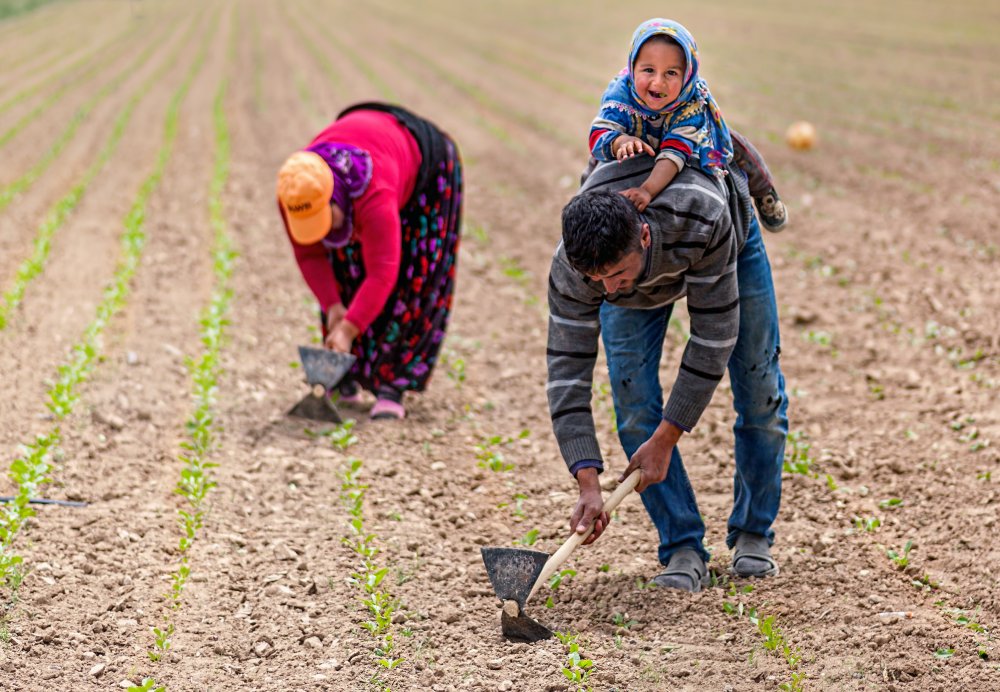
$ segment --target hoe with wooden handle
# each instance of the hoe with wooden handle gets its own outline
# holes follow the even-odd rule
[[[503,603],[501,622],[503,635],[511,641],[533,642],[549,638],[553,635],[552,631],[523,613],[525,603],[560,567],[577,547],[590,536],[594,529],[593,522],[584,534],[575,533],[551,556],[543,552],[525,549],[500,547],[483,547],[481,551],[488,575],[496,595]],[[614,511],[627,494],[633,491],[638,483],[641,473],[637,471],[630,474],[613,492],[604,503],[602,511],[609,514]]]
[[[342,421],[341,415],[327,395],[344,377],[352,367],[356,359],[354,355],[335,352],[327,349],[299,346],[299,353],[306,381],[312,390],[287,413],[292,416],[340,424]]]

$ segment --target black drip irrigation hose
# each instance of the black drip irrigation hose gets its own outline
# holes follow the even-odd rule
[[[54,505],[79,508],[86,507],[90,504],[86,502],[38,498],[34,498],[29,500],[31,504]],[[16,496],[0,496],[0,503],[12,502],[16,500]]]

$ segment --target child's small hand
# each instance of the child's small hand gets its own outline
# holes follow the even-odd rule
[[[641,187],[634,187],[621,191],[621,194],[631,201],[636,207],[639,212],[643,212],[650,202],[652,198],[649,192]]]
[[[614,152],[616,157],[619,162],[637,155],[644,153],[655,157],[656,153],[650,145],[642,139],[628,135],[621,135],[613,141]]]

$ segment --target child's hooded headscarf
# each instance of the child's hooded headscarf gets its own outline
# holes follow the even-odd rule
[[[688,30],[681,24],[667,19],[655,18],[642,23],[635,31],[632,38],[628,64],[620,74],[619,89],[627,90],[629,99],[639,112],[648,117],[673,113],[692,102],[703,102],[707,111],[713,144],[712,150],[703,147],[699,153],[702,170],[719,171],[724,164],[732,159],[733,147],[730,134],[721,112],[710,92],[707,83],[698,75],[699,66],[696,42]],[[634,86],[634,65],[642,45],[654,36],[666,36],[680,46],[685,55],[686,63],[683,85],[678,97],[664,108],[656,110],[650,109],[639,96]]]

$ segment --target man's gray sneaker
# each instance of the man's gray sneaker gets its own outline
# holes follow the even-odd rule
[[[700,592],[703,587],[709,584],[708,570],[705,562],[699,554],[692,548],[681,548],[672,555],[665,571],[652,579],[651,583],[664,588],[672,588],[692,592]]]
[[[780,569],[771,554],[768,539],[764,536],[756,534],[741,532],[737,538],[733,548],[731,570],[737,577],[762,577],[778,576]]]

